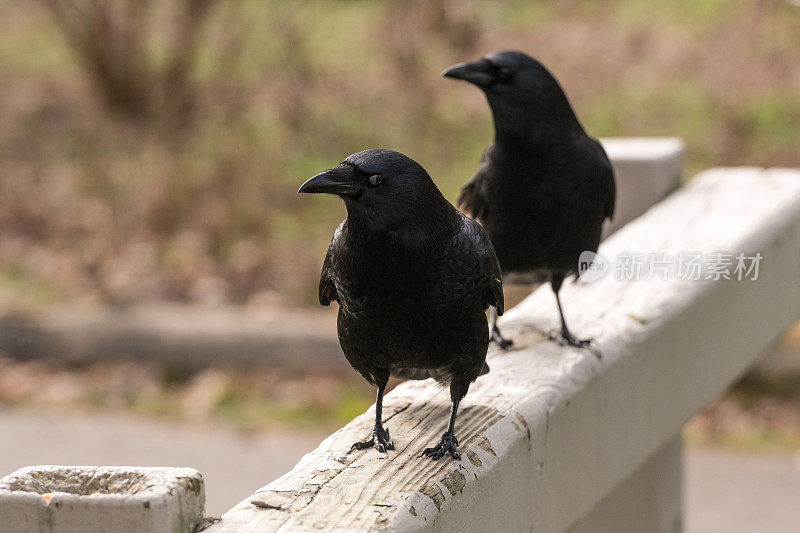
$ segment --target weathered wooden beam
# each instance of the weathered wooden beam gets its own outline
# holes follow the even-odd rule
[[[404,383],[385,397],[383,417],[398,450],[383,455],[373,450],[348,453],[350,443],[370,433],[373,414],[368,411],[326,439],[287,474],[260,489],[229,511],[208,532],[307,531],[321,528],[354,531],[385,529],[400,531],[563,531],[575,524],[619,484],[674,438],[683,423],[726,388],[800,316],[800,171],[746,168],[709,170],[609,238],[600,248],[608,259],[626,252],[713,252],[762,254],[758,280],[683,280],[617,281],[613,275],[589,284],[569,284],[562,292],[571,329],[581,336],[593,336],[596,352],[562,347],[545,339],[541,332],[557,328],[557,315],[550,287],[542,287],[504,317],[504,330],[514,335],[518,348],[506,353],[491,352],[489,374],[478,379],[463,402],[456,427],[463,459],[434,462],[419,455],[443,433],[449,407],[449,394],[429,381]],[[632,506],[629,513],[644,512]]]

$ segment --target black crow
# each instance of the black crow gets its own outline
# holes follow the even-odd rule
[[[489,370],[485,362],[489,338],[485,310],[492,305],[500,315],[504,311],[500,267],[488,237],[481,225],[460,213],[446,200],[422,166],[406,156],[390,150],[374,149],[352,155],[339,165],[310,179],[299,188],[300,193],[331,193],[343,198],[348,215],[335,232],[323,264],[319,288],[319,302],[326,307],[334,300],[339,302],[338,333],[341,347],[348,361],[367,381],[377,387],[375,426],[369,439],[354,443],[351,450],[374,447],[381,452],[395,448],[381,419],[383,393],[390,376],[412,379],[434,378],[441,386],[449,385],[453,405],[448,428],[436,446],[424,450],[423,455],[438,459],[449,452],[456,459],[460,458],[454,428],[459,402],[467,393],[470,383]]]
[[[481,222],[489,234],[501,265],[506,283],[529,283],[549,281],[555,294],[561,321],[561,342],[574,346],[586,346],[590,341],[576,339],[568,329],[559,297],[559,291],[566,276],[577,273],[579,257],[583,251],[597,252],[603,221],[613,216],[615,204],[615,182],[611,164],[602,146],[584,131],[559,83],[540,62],[519,51],[500,51],[471,62],[454,65],[443,72],[443,76],[467,81],[479,87],[484,93],[492,110],[495,127],[495,141],[485,150],[477,173],[463,188],[458,202],[460,208]],[[506,349],[511,343],[500,335],[494,317],[491,337]]]

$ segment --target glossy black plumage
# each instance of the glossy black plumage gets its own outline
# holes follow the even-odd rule
[[[615,185],[612,167],[601,145],[584,131],[558,82],[539,62],[523,53],[515,51],[504,51],[489,55],[477,61],[456,65],[443,72],[444,76],[467,81],[476,85],[484,92],[492,110],[495,126],[495,142],[485,150],[477,173],[463,188],[458,202],[460,207],[483,224],[491,238],[507,283],[527,283],[550,281],[555,292],[562,323],[561,339],[569,344],[581,346],[589,342],[574,339],[566,325],[558,296],[558,292],[565,277],[577,273],[579,257],[583,251],[596,251],[600,241],[603,221],[613,216],[615,201]],[[493,338],[506,342],[493,326]]]
[[[387,431],[381,425],[381,401],[383,390],[390,375],[411,379],[435,378],[441,385],[449,385],[453,404],[450,426],[437,447],[427,449],[425,453],[437,459],[446,453],[458,457],[453,427],[458,405],[473,380],[489,370],[485,363],[489,334],[484,312],[491,305],[502,315],[503,299],[500,269],[488,236],[479,224],[458,212],[441,194],[423,168],[402,154],[386,150],[368,150],[348,157],[342,164],[313,178],[301,187],[300,192],[331,192],[343,198],[347,209],[347,217],[336,230],[323,264],[319,288],[319,298],[322,305],[339,302],[338,331],[341,347],[350,364],[368,381],[378,387],[376,422],[372,437],[366,441],[354,444],[355,449],[375,446],[381,450],[394,448]]]

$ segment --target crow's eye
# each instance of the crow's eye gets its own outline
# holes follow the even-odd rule
[[[369,177],[369,181],[372,186],[377,186],[384,182],[386,178],[385,176],[376,174]]]
[[[512,77],[514,73],[513,72],[510,68],[504,67],[500,67],[497,72],[499,78],[503,80],[507,80],[511,78]]]

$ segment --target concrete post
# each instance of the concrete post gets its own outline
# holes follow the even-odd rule
[[[69,466],[32,466],[20,469],[0,480],[0,531],[7,533],[184,533],[193,532],[203,518],[205,501],[203,476],[193,468]]]

